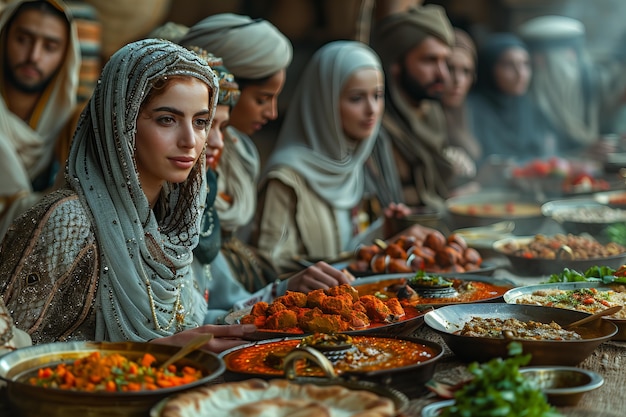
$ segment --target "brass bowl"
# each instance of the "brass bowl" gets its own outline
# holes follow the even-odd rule
[[[465,304],[445,306],[429,312],[425,316],[425,323],[439,334],[440,334],[452,352],[460,359],[467,362],[485,362],[495,357],[507,357],[510,340],[502,338],[494,338],[463,336],[458,333],[472,317],[508,319],[515,318],[521,321],[531,320],[543,323],[555,322],[563,326],[590,315],[584,312],[540,306],[521,304],[491,303],[480,303],[478,304]],[[597,320],[580,326],[575,330],[584,338],[580,340],[519,340],[524,352],[532,355],[529,365],[546,365],[575,366],[587,358],[603,342],[612,338],[618,330],[615,324],[607,320]]]
[[[526,367],[520,368],[520,373],[526,378],[534,382],[539,389],[543,391],[547,398],[548,402],[555,406],[575,406],[580,400],[585,393],[598,388],[603,385],[604,381],[603,377],[597,373],[577,367],[561,366],[544,366],[542,367]]]
[[[64,417],[73,415],[94,417],[107,416],[146,417],[153,406],[162,399],[171,395],[211,381],[225,372],[224,362],[214,353],[200,350],[191,353],[177,363],[187,365],[202,370],[204,376],[200,380],[181,386],[150,391],[128,392],[83,392],[33,386],[22,380],[40,368],[78,359],[99,350],[103,355],[117,353],[134,360],[139,358],[145,353],[150,353],[161,363],[178,351],[179,347],[147,343],[125,342],[116,343],[94,342],[69,342],[45,344],[22,348],[0,357],[0,379],[6,382],[6,395],[11,407],[22,417],[37,417],[41,416]]]

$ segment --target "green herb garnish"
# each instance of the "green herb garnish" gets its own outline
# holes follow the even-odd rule
[[[522,355],[522,345],[518,342],[511,342],[508,347],[510,357],[505,359],[501,358],[495,358],[483,364],[475,362],[468,365],[468,370],[473,376],[472,380],[454,393],[455,403],[449,407],[442,410],[441,417],[554,417],[562,415],[548,403],[545,394],[531,381],[525,378],[519,371],[520,366],[527,365],[531,358],[530,354]]]

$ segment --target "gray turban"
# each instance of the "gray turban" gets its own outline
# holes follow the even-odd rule
[[[409,9],[407,12],[394,14],[380,21],[373,29],[371,44],[381,58],[386,67],[396,61],[414,47],[419,44],[428,36],[434,36],[452,47],[454,43],[454,31],[443,7],[436,5],[427,5]]]
[[[210,16],[193,25],[186,34],[178,41],[183,46],[197,46],[223,59],[224,63],[237,78],[260,79],[271,75],[287,67],[291,62],[293,54],[292,46],[288,38],[269,22],[262,19],[251,19],[250,17],[228,13],[223,13]]]

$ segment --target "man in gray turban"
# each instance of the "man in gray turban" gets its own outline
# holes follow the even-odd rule
[[[446,154],[447,132],[445,119],[440,100],[448,78],[447,59],[454,41],[453,29],[442,6],[426,5],[388,16],[374,26],[371,37],[371,45],[381,57],[385,71],[387,89],[386,94],[386,108],[380,136],[369,164],[369,185],[378,195],[383,207],[393,202],[403,202],[410,206],[441,206],[448,194],[449,182],[454,174],[454,164]],[[466,162],[471,159],[465,154]]]

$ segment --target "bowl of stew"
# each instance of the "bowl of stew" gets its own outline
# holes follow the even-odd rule
[[[511,341],[517,341],[522,344],[523,353],[528,353],[532,355],[529,365],[549,365],[576,366],[584,360],[602,343],[617,335],[618,329],[614,323],[606,320],[596,320],[574,328],[575,334],[562,330],[566,325],[590,315],[584,312],[534,305],[499,303],[481,304],[451,305],[434,310],[425,314],[425,323],[440,335],[453,353],[462,360],[468,362],[476,361],[485,362],[495,357],[508,357],[508,346]]]
[[[285,358],[293,352],[303,347],[320,351],[329,362],[313,366],[310,362],[304,362],[294,369],[294,377],[322,380],[337,376],[343,379],[364,381],[397,387],[407,384],[412,387],[426,382],[433,376],[436,364],[443,355],[443,347],[435,342],[408,336],[393,337],[371,334],[358,335],[317,333],[308,336],[290,337],[258,341],[232,348],[220,354],[226,366],[225,379],[233,381],[255,377],[266,378],[280,378],[286,376],[284,366]],[[314,341],[338,339],[342,341],[334,346]],[[334,369],[330,372],[326,369],[328,364]]]
[[[196,350],[177,362],[166,372],[158,366],[178,351],[179,347],[149,343],[129,342],[112,343],[102,342],[59,342],[21,348],[0,357],[0,380],[6,383],[6,394],[11,408],[24,417],[47,416],[58,417],[72,415],[145,417],[156,403],[166,397],[206,383],[222,375],[225,370],[224,362],[214,353],[201,350]]]

